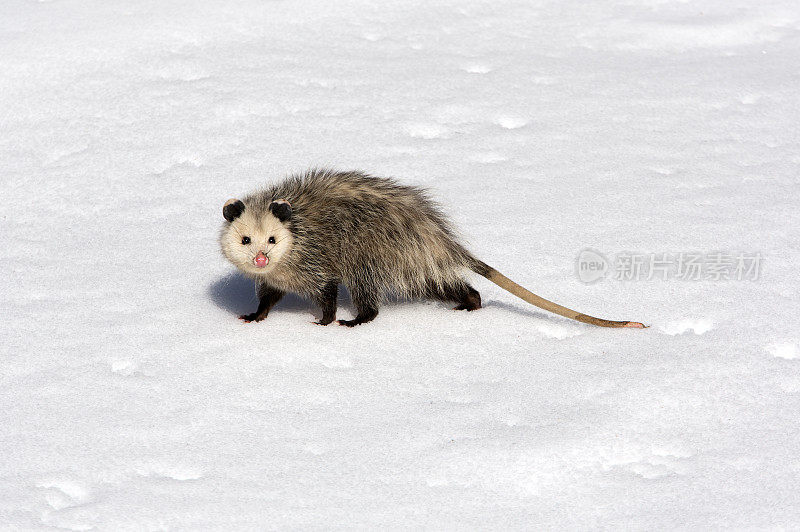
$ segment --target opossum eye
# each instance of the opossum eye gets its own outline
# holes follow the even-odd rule
[[[269,236],[268,243],[271,244],[275,244],[276,242],[275,237],[271,236],[270,238]]]
[[[247,245],[250,244],[251,240],[250,237],[246,236],[245,236],[243,237],[242,238],[242,243],[243,245]]]

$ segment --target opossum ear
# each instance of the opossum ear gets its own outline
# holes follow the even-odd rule
[[[245,206],[241,200],[235,199],[230,199],[224,204],[223,211],[223,215],[225,219],[229,222],[231,222],[242,214],[245,210]]]
[[[281,199],[273,201],[269,206],[269,209],[273,214],[276,217],[282,222],[284,222],[289,219],[292,215],[292,209],[291,205],[288,201]]]

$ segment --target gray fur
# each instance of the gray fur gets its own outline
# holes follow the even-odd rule
[[[481,273],[486,265],[472,256],[458,241],[447,219],[423,189],[402,185],[390,179],[374,177],[360,172],[337,172],[329,170],[312,170],[300,175],[293,175],[282,182],[242,198],[245,207],[242,221],[225,222],[221,235],[222,250],[231,261],[260,283],[262,291],[293,292],[310,297],[322,304],[326,288],[333,283],[346,285],[360,314],[377,307],[388,293],[410,298],[423,297],[461,301],[463,294],[472,291],[479,298],[462,276],[468,269]],[[256,231],[252,226],[263,221],[274,226],[279,222],[287,229],[291,244],[279,258],[271,259],[269,271],[254,271],[237,252],[243,233]],[[274,219],[270,206],[274,201],[289,202],[291,214],[286,221]],[[270,257],[269,246],[264,245],[265,253]]]

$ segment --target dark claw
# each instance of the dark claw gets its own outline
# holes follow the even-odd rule
[[[340,325],[345,326],[352,328],[360,323],[356,320],[339,320],[336,322]]]
[[[258,322],[263,320],[264,319],[263,315],[261,318],[257,313],[251,313],[253,314],[244,315],[240,315],[239,318],[240,319],[247,323],[254,322]]]

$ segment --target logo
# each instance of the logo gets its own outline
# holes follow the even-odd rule
[[[576,275],[581,282],[588,284],[594,283],[601,280],[607,276],[610,270],[610,264],[607,258],[599,252],[591,249],[585,249],[579,253],[576,262]]]

